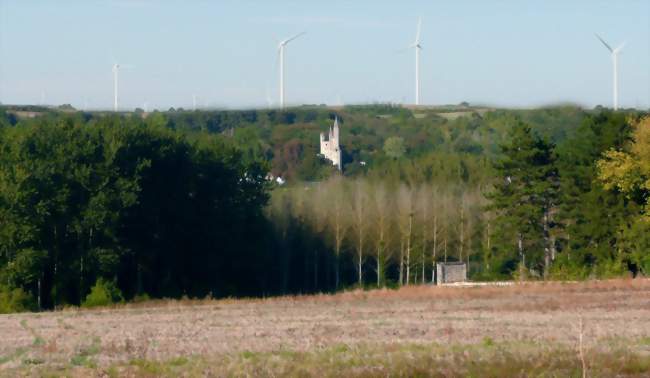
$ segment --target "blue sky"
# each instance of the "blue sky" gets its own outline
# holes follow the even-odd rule
[[[421,95],[424,104],[454,104],[463,101],[507,107],[532,107],[571,101],[588,107],[612,104],[612,71],[610,55],[594,36],[597,31],[612,45],[628,42],[620,58],[620,106],[650,108],[650,0],[432,1],[331,0],[327,1],[75,0],[0,0],[0,102],[9,104],[70,103],[75,107],[108,108],[112,106],[112,65],[114,60],[134,67],[120,71],[120,106],[126,108],[142,107],[146,102],[148,108],[191,107],[194,94],[199,106],[242,108],[278,103],[277,42],[302,30],[308,34],[292,42],[286,49],[286,99],[291,104],[313,103],[340,104],[379,102],[414,102],[414,52],[398,52],[415,40],[417,18],[422,16]]]

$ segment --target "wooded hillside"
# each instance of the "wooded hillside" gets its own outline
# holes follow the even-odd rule
[[[605,277],[650,272],[650,226],[647,220],[647,142],[648,118],[632,112],[587,111],[571,107],[532,110],[444,109],[408,109],[395,106],[379,105],[340,108],[307,107],[284,110],[236,111],[173,111],[144,114],[66,113],[39,108],[35,118],[23,119],[3,108],[0,117],[0,309],[32,309],[84,303],[91,294],[104,293],[111,301],[146,296],[154,297],[254,295],[328,291],[352,285],[397,285],[430,282],[435,261],[466,260],[472,279]],[[318,155],[319,133],[329,127],[338,116],[345,164],[342,175]],[[288,180],[282,187],[265,180],[268,173]]]

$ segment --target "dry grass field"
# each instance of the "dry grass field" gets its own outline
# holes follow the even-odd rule
[[[11,376],[298,376],[582,376],[583,371],[589,376],[650,376],[650,280],[637,279],[572,283],[536,283],[499,287],[410,287],[397,290],[354,291],[335,295],[320,295],[244,300],[154,301],[98,310],[71,310],[34,314],[0,315],[0,375]]]

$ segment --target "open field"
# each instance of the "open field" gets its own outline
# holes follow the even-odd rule
[[[69,310],[49,313],[0,315],[0,375],[40,375],[47,374],[80,376],[97,375],[176,375],[182,371],[190,375],[317,376],[338,375],[359,376],[414,375],[467,376],[541,375],[582,376],[583,362],[589,376],[650,376],[650,280],[615,280],[579,283],[526,284],[500,287],[411,287],[398,290],[355,291],[336,295],[322,295],[253,300],[156,301],[100,310]]]

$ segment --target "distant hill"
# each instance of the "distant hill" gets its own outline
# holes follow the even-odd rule
[[[529,124],[538,134],[558,143],[570,136],[589,112],[573,106],[524,110],[514,110],[474,107],[467,104],[438,106],[404,106],[389,104],[374,104],[337,107],[306,106],[284,109],[186,111],[182,109],[149,113],[120,113],[124,117],[136,117],[189,133],[199,132],[216,133],[232,139],[245,153],[246,159],[268,160],[273,174],[291,181],[319,180],[333,173],[332,166],[317,156],[319,149],[319,132],[327,130],[336,116],[340,119],[344,167],[344,174],[350,176],[362,174],[405,180],[450,181],[464,181],[479,184],[490,179],[489,163],[496,153],[508,129],[520,120]],[[32,106],[8,106],[3,108],[10,124],[23,119],[74,111],[69,108],[61,109]],[[385,141],[391,137],[402,138],[406,153],[398,159],[389,158],[383,149]],[[111,112],[76,112],[86,118],[113,116]]]

